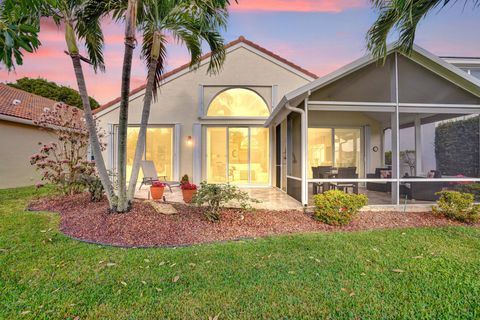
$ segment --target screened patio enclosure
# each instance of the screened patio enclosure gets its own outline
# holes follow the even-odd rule
[[[280,187],[304,205],[312,204],[314,195],[333,189],[367,194],[371,205],[430,204],[438,198],[437,192],[444,190],[463,190],[480,181],[479,133],[480,93],[480,82],[466,73],[417,46],[409,57],[390,47],[384,64],[376,62],[371,56],[367,56],[286,95],[268,119],[266,125],[274,128],[277,152],[286,156],[278,158],[276,165],[283,169],[275,171],[280,177]]]

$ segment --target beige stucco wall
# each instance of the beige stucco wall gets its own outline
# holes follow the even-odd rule
[[[279,100],[288,92],[308,83],[310,79],[306,76],[302,76],[285,67],[271,61],[254,50],[244,46],[239,46],[229,50],[221,73],[214,76],[206,75],[207,65],[203,65],[198,70],[186,73],[162,85],[158,101],[151,106],[150,124],[181,124],[180,151],[180,167],[179,174],[193,174],[193,147],[187,144],[187,136],[193,136],[193,124],[198,123],[203,125],[250,124],[262,125],[265,121],[236,121],[199,119],[200,94],[199,85],[204,86],[203,101],[205,112],[212,98],[228,86],[248,87],[260,94],[271,107],[272,101],[272,86],[277,86],[276,95],[273,99]],[[129,124],[139,124],[143,103],[143,95],[135,95],[129,104]],[[118,109],[116,105],[110,112],[99,114],[100,126],[107,130],[108,123],[114,125],[118,123]],[[106,150],[103,157],[108,158]],[[205,176],[205,172],[202,172],[202,180]],[[201,143],[203,149],[205,144]]]
[[[7,188],[32,185],[39,181],[39,176],[34,167],[30,165],[29,159],[31,155],[37,152],[39,148],[38,143],[41,142],[47,143],[55,139],[54,135],[35,126],[0,120],[0,188]]]
[[[345,128],[352,127],[364,128],[365,126],[369,126],[371,131],[370,138],[370,150],[364,150],[370,153],[370,165],[366,168],[368,173],[374,172],[376,167],[381,167],[382,157],[381,150],[382,130],[382,126],[380,122],[370,117],[366,114],[361,112],[346,112],[324,111],[309,111],[308,118],[309,127],[347,127]],[[378,146],[378,152],[373,152],[372,150],[374,146]],[[363,143],[365,137],[363,137],[362,142]]]

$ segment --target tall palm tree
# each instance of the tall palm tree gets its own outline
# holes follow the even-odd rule
[[[367,41],[367,46],[374,56],[378,58],[385,58],[387,53],[387,38],[392,31],[399,31],[399,37],[396,43],[401,51],[409,55],[413,47],[416,31],[418,24],[427,14],[435,9],[443,9],[449,4],[453,5],[459,2],[466,6],[469,2],[475,10],[480,6],[480,0],[467,0],[463,1],[449,0],[371,0],[373,7],[379,11],[379,16],[368,32],[366,37]]]
[[[13,66],[12,53],[15,57],[17,65],[23,63],[20,48],[30,51],[36,50],[40,44],[38,40],[38,32],[40,28],[40,17],[50,17],[59,27],[64,25],[65,39],[68,50],[68,54],[71,58],[83,106],[85,119],[89,133],[90,143],[95,160],[100,179],[105,190],[111,209],[115,206],[115,198],[112,185],[103,158],[100,144],[85,82],[81,61],[86,61],[93,66],[94,70],[104,70],[103,47],[103,36],[99,20],[90,20],[88,26],[82,17],[84,0],[50,0],[46,1],[36,0],[4,0],[0,7],[1,13],[0,28],[11,28],[14,32],[4,32],[6,45],[0,59],[10,70]],[[88,51],[89,59],[82,58],[77,45],[78,40],[83,41]],[[21,23],[27,20],[30,28]]]
[[[128,109],[130,89],[131,72],[133,52],[136,45],[136,40],[135,36],[137,15],[138,0],[128,0],[128,4],[125,16],[125,31],[124,54],[121,85],[121,96],[119,117],[118,142],[117,176],[118,182],[118,203],[117,212],[126,212],[129,208],[127,196],[126,177],[126,164],[127,140],[128,118]]]
[[[157,93],[165,66],[167,34],[172,35],[176,41],[185,44],[190,54],[190,65],[193,69],[199,65],[202,54],[202,41],[206,41],[211,51],[211,56],[207,72],[212,73],[219,71],[225,58],[224,42],[220,30],[226,28],[229,1],[208,0],[186,1],[182,0],[158,1],[148,0],[143,3],[143,21],[139,21],[139,27],[143,35],[142,55],[146,63],[148,70],[140,128],[137,141],[132,170],[128,188],[128,199],[133,200],[139,172],[141,159],[144,153],[146,134],[152,98],[157,98]]]
[[[133,53],[137,43],[136,36],[136,28],[137,20],[141,18],[143,12],[138,10],[139,4],[143,4],[144,0],[87,0],[84,9],[84,18],[87,25],[104,17],[110,17],[114,20],[124,22],[125,26],[124,39],[124,52],[122,69],[120,103],[117,144],[117,163],[116,170],[117,196],[116,209],[118,213],[129,211],[129,203],[127,197],[126,174],[126,157],[128,118],[128,113],[131,73]]]

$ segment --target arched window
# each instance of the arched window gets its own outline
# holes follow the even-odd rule
[[[268,117],[270,113],[267,105],[263,99],[258,94],[251,90],[242,88],[235,88],[226,90],[217,95],[212,101],[208,109],[207,116],[216,117]]]

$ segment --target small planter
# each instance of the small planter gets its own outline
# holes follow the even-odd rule
[[[154,183],[150,188],[151,195],[153,200],[161,200],[163,197],[165,186],[165,184],[161,183]]]
[[[185,203],[191,203],[194,196],[197,190],[197,186],[194,184],[187,182],[181,184],[181,188],[183,196],[183,199]]]
[[[191,203],[194,196],[196,192],[196,190],[182,190],[183,198],[183,199],[185,203]]]

